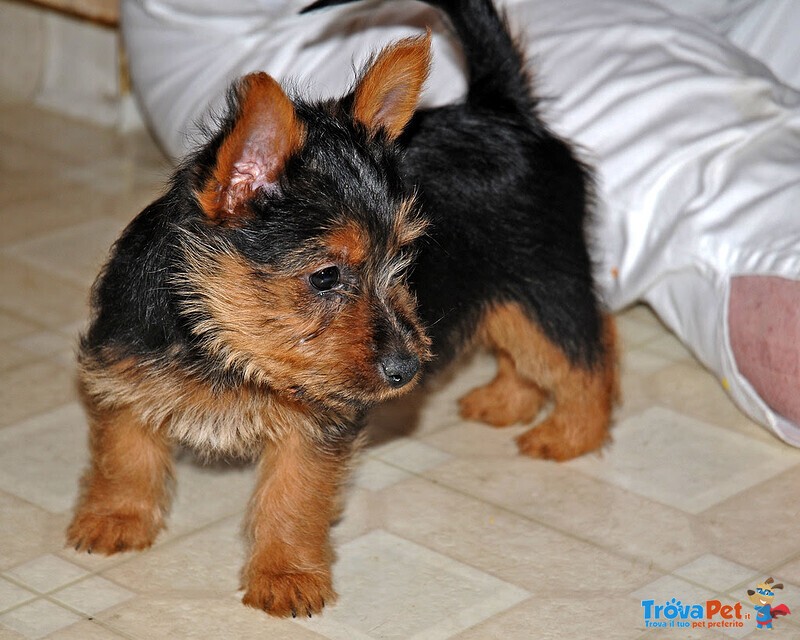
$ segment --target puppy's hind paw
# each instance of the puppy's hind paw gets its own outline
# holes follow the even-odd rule
[[[519,423],[530,423],[536,417],[546,401],[546,396],[532,385],[522,386],[501,385],[496,382],[474,389],[459,400],[460,414],[463,419],[482,422],[495,427],[504,427]]]
[[[561,461],[569,460],[601,447],[608,438],[607,429],[578,429],[566,427],[557,416],[551,416],[540,424],[519,436],[516,440],[520,453],[531,457]]]

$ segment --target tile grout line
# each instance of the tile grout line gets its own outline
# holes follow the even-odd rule
[[[421,473],[411,471],[389,461],[381,460],[383,462],[415,477],[490,506],[499,510],[524,519],[569,538],[611,554],[612,555],[639,564],[644,564],[643,560],[637,557],[583,537],[579,535],[513,509],[476,496],[454,486],[426,476]],[[649,565],[665,576],[676,578],[700,588],[712,591],[717,595],[724,596],[728,595],[692,579],[674,574],[675,569],[669,569],[650,560]],[[774,566],[774,569],[800,557],[800,551]],[[728,592],[748,583],[744,582],[733,585]],[[602,480],[586,476],[595,481],[606,483]],[[697,514],[686,513],[687,516],[696,517]],[[670,505],[662,505],[672,509],[676,508]],[[627,489],[620,489],[629,493]]]
[[[600,544],[578,535],[571,531],[557,527],[550,523],[517,511],[511,508],[476,496],[449,484],[426,476],[421,473],[410,471],[392,463],[382,460],[386,464],[390,465],[415,477],[447,489],[465,497],[475,500],[504,512],[534,523],[551,531],[587,545],[599,549],[612,555],[637,564],[645,564],[642,559]],[[667,569],[650,561],[650,565],[663,574],[671,574],[672,570]]]

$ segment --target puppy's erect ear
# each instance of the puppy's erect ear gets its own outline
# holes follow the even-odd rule
[[[268,191],[277,189],[278,180],[288,158],[303,145],[305,130],[297,118],[293,104],[273,78],[263,72],[250,74],[242,79],[238,87],[238,113],[232,129],[219,147],[213,172],[198,196],[198,201],[209,219],[217,221],[233,220],[248,214],[244,204],[259,188]]]
[[[415,111],[430,64],[430,52],[431,34],[429,30],[425,36],[401,40],[380,52],[362,76],[355,89],[353,111],[353,116],[373,133],[383,128],[390,139],[395,139],[400,135]]]

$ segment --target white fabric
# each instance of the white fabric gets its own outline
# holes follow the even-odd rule
[[[800,446],[800,428],[772,412],[737,371],[727,333],[728,286],[733,275],[775,275],[793,279],[800,278],[800,40],[800,2],[790,0],[511,0],[505,5],[513,29],[522,34],[553,129],[575,141],[597,168],[600,207],[592,233],[597,256],[597,278],[608,305],[615,310],[645,300],[720,380],[743,410],[793,445]],[[123,0],[123,25],[135,87],[156,133],[168,151],[178,157],[191,145],[193,124],[218,105],[230,80],[246,72],[263,69],[280,79],[293,78],[305,96],[341,95],[352,83],[353,69],[383,44],[434,25],[434,64],[423,102],[429,106],[458,100],[465,88],[458,50],[433,10],[421,4],[402,2],[347,6],[306,16],[295,15],[304,0]]]

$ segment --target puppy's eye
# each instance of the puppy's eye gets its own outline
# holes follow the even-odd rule
[[[317,290],[321,292],[328,291],[332,289],[340,283],[340,272],[338,267],[334,266],[330,266],[314,273],[309,276],[309,280],[312,286]]]

